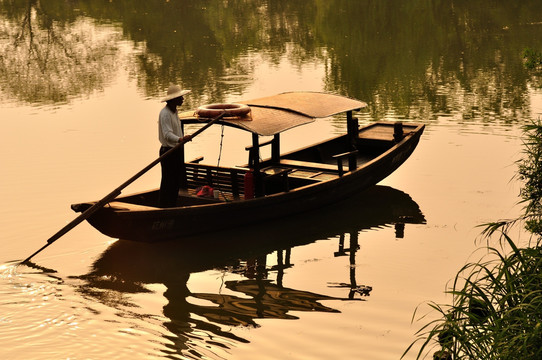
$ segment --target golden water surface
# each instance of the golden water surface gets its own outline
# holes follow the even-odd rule
[[[425,2],[319,1],[71,1],[0,1],[0,359],[399,359],[426,320],[412,322],[414,311],[429,312],[422,303],[451,301],[444,293],[448,282],[466,262],[481,257],[478,224],[520,215],[515,163],[522,155],[521,126],[542,113],[542,95],[538,73],[523,67],[523,48],[542,49],[542,5],[535,1],[496,6],[488,12],[484,0],[437,5]],[[158,156],[157,115],[163,105],[160,100],[171,82],[193,90],[182,109],[214,102],[231,102],[295,90],[332,92],[366,101],[369,109],[357,115],[363,125],[381,119],[423,122],[427,128],[412,158],[378,186],[335,206],[279,222],[200,237],[192,241],[221,245],[188,247],[181,243],[153,245],[136,244],[104,236],[84,222],[32,259],[32,266],[17,265],[75,217],[69,204],[100,199]],[[219,127],[206,130],[186,147],[187,159],[203,155],[209,164],[232,165],[246,163],[250,135]],[[341,117],[323,120],[283,135],[284,150],[308,144],[344,131],[345,120]],[[160,173],[156,167],[123,192],[128,193],[158,187]]]

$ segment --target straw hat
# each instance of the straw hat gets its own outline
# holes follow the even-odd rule
[[[172,85],[168,88],[167,92],[167,96],[162,99],[161,102],[165,102],[185,95],[191,92],[191,90],[185,90],[181,89],[181,87],[177,85]]]

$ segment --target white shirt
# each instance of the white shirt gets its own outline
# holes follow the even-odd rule
[[[178,143],[180,138],[183,137],[183,133],[177,111],[173,112],[166,106],[159,112],[159,120],[158,125],[159,131],[159,139],[160,143],[164,146],[171,147],[175,147]]]

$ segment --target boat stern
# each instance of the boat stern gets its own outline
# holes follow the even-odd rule
[[[91,207],[93,205],[90,203],[76,203],[78,204],[73,204],[72,203],[71,208],[74,212],[81,213],[82,213]]]

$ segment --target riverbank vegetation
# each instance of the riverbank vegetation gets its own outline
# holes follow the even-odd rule
[[[542,53],[539,52],[531,48],[526,48],[524,51],[523,55],[525,62],[525,67],[528,69],[534,70],[539,69],[542,67]]]
[[[414,344],[422,343],[416,359],[428,358],[432,354],[434,360],[472,360],[477,359],[494,360],[529,360],[542,359],[542,155],[542,121],[538,120],[524,127],[524,156],[518,163],[517,177],[522,183],[520,198],[524,205],[523,216],[517,219],[484,224],[482,233],[487,241],[488,255],[478,262],[469,263],[459,270],[448,293],[452,296],[452,303],[447,305],[432,303],[428,304],[431,309],[437,312],[437,319],[429,322],[418,331],[416,339],[404,353],[403,357],[412,349]],[[525,226],[531,236],[527,244],[522,246],[509,235],[514,225]]]

